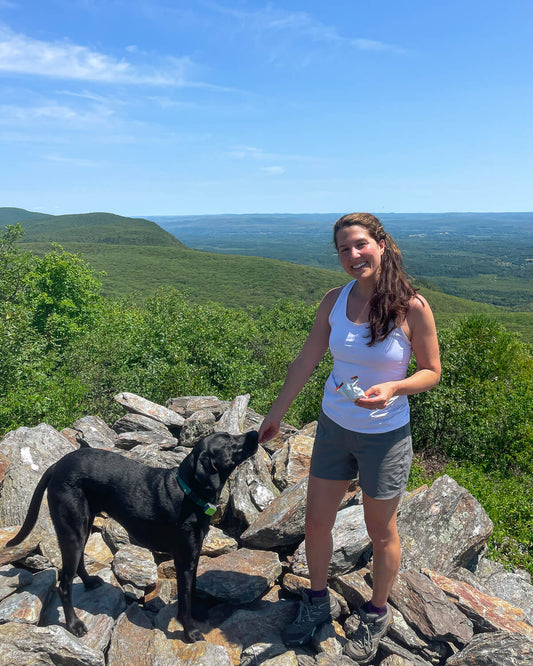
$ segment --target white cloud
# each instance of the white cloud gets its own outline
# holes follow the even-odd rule
[[[247,11],[221,5],[215,2],[206,2],[214,11],[232,18],[239,23],[243,30],[252,31],[256,34],[260,34],[270,32],[289,33],[296,37],[302,37],[315,43],[336,44],[343,46],[351,46],[362,51],[388,51],[403,53],[405,50],[392,44],[373,39],[346,37],[340,34],[336,27],[327,25],[316,19],[308,13],[303,11],[289,11],[277,8],[270,5],[256,11]]]
[[[216,87],[208,84],[188,81],[187,76],[193,65],[188,57],[165,57],[158,65],[142,63],[138,65],[123,58],[119,59],[73,43],[67,40],[50,42],[38,40],[22,34],[17,34],[6,27],[0,27],[0,71],[16,74],[23,74],[74,80],[106,83],[139,84],[159,86],[173,86]]]
[[[98,162],[92,161],[85,158],[80,158],[66,157],[61,155],[55,154],[49,154],[44,156],[45,160],[50,162],[69,165],[75,166],[88,167],[94,167],[101,166]]]
[[[284,173],[285,173],[285,168],[284,168],[280,166],[269,166],[267,167],[262,167],[261,170],[269,174],[274,175],[280,175]]]
[[[0,105],[0,123],[7,124],[14,121],[18,123],[31,123],[37,121],[57,121],[71,123],[93,124],[100,123],[107,120],[113,113],[111,109],[102,107],[89,111],[80,112],[69,106],[50,102],[39,105],[26,107],[11,105]]]
[[[310,161],[314,161],[314,158],[306,156],[298,155],[271,153],[266,152],[259,148],[248,146],[236,146],[224,154],[231,159],[243,160],[245,159],[261,161],[269,160],[274,161],[282,160],[287,161],[300,161],[305,162]]]

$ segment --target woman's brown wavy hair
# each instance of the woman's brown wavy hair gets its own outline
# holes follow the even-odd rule
[[[371,346],[385,339],[394,328],[400,326],[403,322],[407,313],[411,299],[416,295],[416,290],[408,281],[403,266],[401,252],[391,236],[387,234],[378,218],[368,213],[352,213],[343,216],[337,220],[333,228],[333,240],[337,249],[337,234],[340,229],[352,226],[362,226],[376,242],[384,241],[384,251],[381,257],[381,263],[375,290],[370,302],[369,320],[370,340],[367,344]]]

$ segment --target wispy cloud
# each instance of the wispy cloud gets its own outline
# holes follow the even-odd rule
[[[48,154],[44,156],[45,161],[56,163],[63,164],[80,167],[97,167],[102,165],[96,161],[92,161],[85,158],[77,157],[67,157],[57,154]]]
[[[256,11],[246,11],[206,0],[205,4],[218,13],[232,18],[244,30],[251,31],[257,35],[270,32],[283,33],[307,39],[315,43],[336,44],[343,46],[349,46],[362,51],[389,51],[399,53],[404,53],[405,49],[383,41],[361,37],[345,36],[339,33],[336,27],[328,25],[318,20],[307,12],[301,11],[289,11],[268,5]]]
[[[7,124],[14,122],[21,123],[31,123],[37,121],[57,121],[67,123],[81,125],[89,125],[100,124],[110,118],[114,112],[111,109],[102,107],[94,110],[81,112],[70,106],[50,102],[39,105],[31,106],[0,105],[0,123]]]
[[[4,26],[0,26],[0,71],[15,74],[22,74],[63,79],[111,84],[149,85],[154,86],[203,87],[220,90],[227,89],[189,79],[194,65],[188,56],[158,58],[158,63],[148,62],[145,55],[141,54],[142,62],[136,63],[125,58],[118,58],[65,40],[49,42],[35,39],[26,35],[16,33]],[[132,49],[128,48],[128,54],[132,55]]]
[[[262,171],[271,175],[281,175],[285,172],[285,168],[281,166],[267,166],[261,168]]]
[[[249,160],[264,161],[268,160],[273,161],[277,161],[281,160],[286,161],[310,161],[314,159],[307,156],[290,154],[274,153],[268,153],[259,148],[250,146],[236,146],[225,153],[228,158],[239,160]]]

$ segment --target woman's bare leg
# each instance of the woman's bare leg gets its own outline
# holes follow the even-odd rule
[[[401,559],[401,549],[396,520],[400,497],[386,500],[374,499],[363,493],[363,503],[366,527],[373,544],[373,589],[372,604],[377,607],[385,606],[400,567]]]
[[[309,569],[311,582],[311,589],[320,590],[327,587],[328,571],[333,549],[331,531],[334,524],[339,506],[350,483],[350,480],[331,480],[323,479],[310,475],[308,485],[305,530],[305,544],[307,561]]]

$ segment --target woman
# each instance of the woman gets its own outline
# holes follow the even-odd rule
[[[393,618],[387,600],[400,566],[401,552],[396,520],[399,501],[406,488],[412,456],[407,396],[432,389],[440,380],[440,360],[434,319],[429,305],[406,280],[399,249],[377,218],[367,213],[356,213],[342,216],[334,225],[333,236],[342,268],[354,279],[345,286],[328,291],[320,305],[310,333],[301,351],[289,368],[284,384],[259,430],[259,442],[266,442],[278,433],[282,418],[329,347],[334,359],[333,371],[326,382],[309,475],[305,532],[306,553],[310,574],[311,589],[303,594],[296,620],[283,631],[287,645],[300,645],[310,640],[318,625],[330,620],[334,602],[327,590],[328,569],[333,549],[331,533],[339,505],[351,480],[359,474],[366,527],[373,544],[373,593],[371,601],[359,609],[361,621],[357,632],[345,648],[346,654],[360,663],[371,661]],[[343,385],[350,384],[356,375],[365,395],[352,401],[343,395]],[[406,376],[411,353],[416,357],[416,370],[410,377]]]

